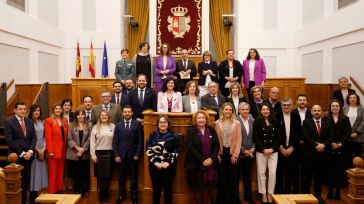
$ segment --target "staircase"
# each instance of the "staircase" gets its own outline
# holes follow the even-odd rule
[[[8,150],[8,146],[5,141],[4,130],[4,128],[2,127],[0,127],[0,166],[1,168],[4,167],[9,164],[7,160]]]

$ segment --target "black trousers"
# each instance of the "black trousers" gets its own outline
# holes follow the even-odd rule
[[[21,172],[21,176],[22,176],[21,180],[22,194],[22,203],[24,203],[28,200],[27,196],[28,190],[29,192],[30,180],[31,165],[33,158],[33,156],[31,159],[27,160],[21,157],[17,162],[18,164],[23,166],[24,167],[22,171]]]
[[[247,199],[252,199],[252,194],[251,181],[251,177],[252,165],[253,159],[249,157],[238,158],[238,177],[242,172],[242,176],[244,188],[244,198]],[[239,189],[239,182],[237,186]],[[240,179],[237,180],[240,181]]]
[[[174,165],[173,164],[166,169],[159,169],[152,164],[150,164],[149,167],[149,173],[151,178],[153,189],[153,204],[159,204],[162,190],[164,191],[164,203],[167,204],[172,204],[172,186],[173,182],[176,172],[176,166]]]
[[[316,151],[313,155],[307,156],[305,158],[302,165],[303,165],[302,180],[302,193],[307,194],[309,193],[311,182],[313,178],[314,186],[314,195],[317,197],[321,197],[323,179],[324,175],[324,167],[327,162],[326,163],[326,158],[327,156],[325,152],[317,153]]]
[[[361,157],[362,153],[362,143],[360,142],[353,141],[349,141],[348,146],[349,151],[350,149],[350,154],[354,157],[352,158],[357,157]],[[351,160],[350,162],[352,162]]]
[[[276,188],[275,189],[276,193],[281,194],[291,194],[292,192],[292,184],[293,182],[294,191],[298,192],[299,187],[298,174],[298,163],[296,158],[295,151],[293,151],[291,155],[288,157],[286,157],[279,153],[278,157],[277,176]]]
[[[67,164],[68,172],[69,176],[72,178],[73,184],[74,193],[83,195],[86,194],[84,193],[89,191],[89,186],[88,184],[90,180],[90,160],[77,160],[79,161],[71,160],[67,160]]]
[[[218,181],[217,196],[217,202],[222,204],[224,203],[235,204],[239,202],[238,185],[238,165],[236,164],[232,164],[231,161],[230,148],[225,148],[224,146],[223,150],[222,161],[220,167],[219,165],[218,174],[218,178],[217,183]]]
[[[249,81],[249,88],[246,88],[247,93],[249,101],[253,100],[253,97],[250,93],[252,87],[255,86],[255,81]],[[263,92],[262,93],[263,95]]]
[[[131,195],[132,197],[137,198],[137,185],[138,165],[138,161],[135,161],[131,155],[126,155],[124,159],[122,159],[120,166],[119,188],[119,196],[125,197],[125,191],[126,175],[128,174],[130,175],[131,183],[130,189]]]

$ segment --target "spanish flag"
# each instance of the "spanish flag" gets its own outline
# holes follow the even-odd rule
[[[76,77],[78,78],[81,71],[81,66],[80,53],[79,42],[77,42],[77,50],[76,65]]]
[[[95,78],[95,68],[94,61],[93,48],[92,41],[91,43],[90,54],[89,69],[90,72],[92,77]]]

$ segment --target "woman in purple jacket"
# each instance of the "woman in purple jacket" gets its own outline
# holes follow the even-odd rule
[[[159,52],[160,55],[155,59],[154,72],[154,81],[156,85],[156,94],[158,95],[162,88],[164,80],[167,78],[171,78],[176,69],[176,65],[174,57],[171,54],[169,45],[166,43],[162,43]]]
[[[250,99],[252,99],[253,98],[249,95],[251,87],[258,85],[262,87],[263,89],[266,78],[266,69],[264,61],[260,56],[256,48],[251,48],[246,58],[247,59],[243,61],[243,75],[242,88],[246,88]]]

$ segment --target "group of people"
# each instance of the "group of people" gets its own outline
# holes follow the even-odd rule
[[[154,78],[157,90],[152,90],[150,81],[152,77],[147,69],[139,67],[151,62],[148,43],[140,44],[141,51],[132,62],[126,62],[128,50],[121,50],[123,61],[117,62],[116,76],[120,79],[113,83],[113,95],[108,91],[101,92],[100,98],[101,104],[94,106],[92,96],[83,96],[83,106],[72,112],[72,101],[68,99],[52,106],[52,116],[42,121],[40,106],[34,105],[30,107],[29,116],[26,118],[26,105],[21,102],[16,103],[14,108],[15,116],[9,117],[5,123],[5,135],[10,151],[19,155],[19,163],[25,167],[22,174],[23,204],[27,199],[27,190],[30,186],[30,201],[33,201],[40,189],[47,187],[49,193],[62,193],[64,176],[72,178],[74,192],[83,195],[87,194],[90,189],[90,159],[93,163],[94,175],[97,179],[98,196],[100,203],[109,202],[109,187],[113,164],[118,164],[120,171],[118,204],[126,199],[125,183],[127,174],[130,174],[130,194],[132,203],[138,203],[137,181],[138,177],[138,163],[144,153],[148,156],[150,176],[153,188],[153,203],[160,203],[162,190],[165,203],[172,203],[172,185],[177,169],[176,161],[183,162],[188,172],[188,184],[193,191],[197,203],[203,203],[206,197],[212,203],[239,203],[239,181],[241,176],[244,184],[244,200],[254,203],[251,186],[253,178],[251,172],[254,161],[257,166],[258,191],[263,203],[272,203],[272,194],[277,193],[309,193],[312,180],[314,181],[314,194],[321,204],[325,202],[321,195],[322,184],[329,185],[328,199],[340,199],[340,189],[346,185],[345,169],[349,168],[352,157],[361,155],[364,138],[364,111],[360,103],[360,99],[354,90],[348,88],[348,80],[344,77],[339,79],[340,90],[336,91],[325,118],[320,105],[313,105],[310,110],[307,106],[307,95],[299,94],[296,99],[297,108],[293,109],[293,101],[289,97],[279,101],[279,90],[276,86],[269,90],[269,99],[264,99],[262,94],[265,81],[265,66],[256,49],[250,49],[247,59],[242,66],[234,59],[232,50],[227,50],[227,60],[217,65],[208,51],[203,53],[203,61],[198,66],[199,78],[198,82],[191,79],[197,71],[193,62],[187,59],[188,54],[187,50],[182,50],[182,60],[177,62],[170,56],[168,44],[161,45],[161,55],[155,59]],[[193,123],[186,136],[187,157],[185,161],[178,161],[183,139],[171,130],[173,124],[164,113],[169,112],[193,112]],[[161,113],[156,124],[156,130],[151,133],[144,144],[143,135],[143,111],[149,109]],[[204,109],[214,110],[218,113],[213,124],[209,124],[209,115]],[[250,95],[245,98],[242,93],[242,88],[247,88]],[[172,77],[173,73],[177,76],[178,82]],[[267,168],[270,176],[266,177]],[[330,173],[324,175],[324,170]],[[209,196],[203,196],[206,191]],[[130,69],[130,73],[124,69]],[[133,78],[137,74],[135,82]],[[149,73],[138,73],[144,71]]]

